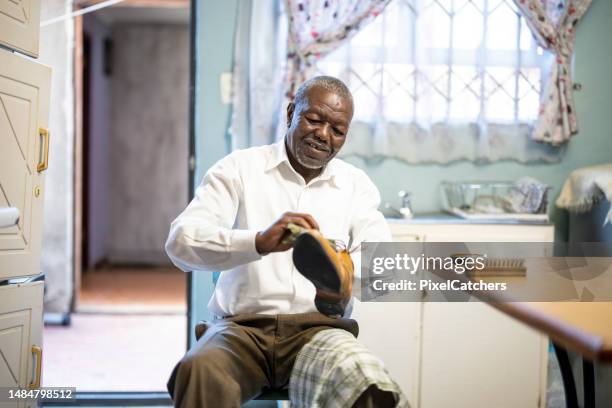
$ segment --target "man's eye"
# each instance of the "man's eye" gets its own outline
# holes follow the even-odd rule
[[[336,128],[333,128],[334,133],[339,136],[344,136],[344,132],[343,132],[340,130]]]
[[[321,121],[317,119],[311,118],[306,117],[308,118],[306,118],[310,123],[317,124],[321,123]]]

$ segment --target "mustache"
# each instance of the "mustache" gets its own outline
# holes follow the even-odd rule
[[[331,151],[330,147],[324,144],[322,144],[318,142],[313,139],[307,138],[308,139],[303,139],[303,143],[307,144],[311,144],[315,146],[316,148],[329,152]]]

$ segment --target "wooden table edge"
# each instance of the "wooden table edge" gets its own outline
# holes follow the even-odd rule
[[[568,350],[577,352],[587,359],[593,361],[606,362],[612,362],[612,350],[604,348],[604,340],[599,336],[593,335],[571,325],[557,319],[535,308],[530,306],[529,302],[507,302],[501,301],[489,300],[485,302],[493,307],[527,325],[549,336],[551,340],[559,344]]]

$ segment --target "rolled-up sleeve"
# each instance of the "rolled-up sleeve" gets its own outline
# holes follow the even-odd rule
[[[214,165],[206,174],[196,190],[194,198],[183,212],[172,222],[168,238],[165,245],[166,252],[174,264],[184,271],[200,270],[205,271],[224,271],[261,258],[255,247],[256,230],[233,229],[242,194],[242,183],[237,159],[231,154]]]

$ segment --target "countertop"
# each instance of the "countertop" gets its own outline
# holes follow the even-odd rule
[[[499,220],[469,220],[458,217],[457,216],[445,213],[417,213],[413,218],[409,219],[394,217],[385,217],[389,223],[406,224],[492,224],[515,225],[553,225],[549,222],[533,221]]]

